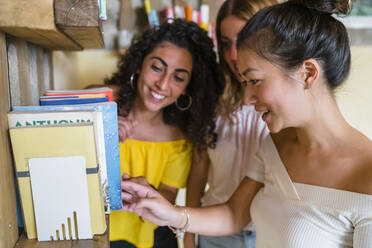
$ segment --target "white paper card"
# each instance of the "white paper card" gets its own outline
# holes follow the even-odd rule
[[[33,158],[29,159],[29,164],[30,176],[33,200],[36,222],[37,233],[39,241],[81,239],[92,239],[88,189],[87,183],[85,158],[82,156],[73,156],[71,157],[63,157]]]

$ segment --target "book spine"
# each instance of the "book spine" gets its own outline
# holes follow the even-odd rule
[[[103,98],[82,98],[72,99],[54,100],[48,100],[40,99],[40,104],[41,106],[58,105],[66,105],[85,104],[90,104],[94,103],[107,102],[109,98],[105,97]]]
[[[106,162],[107,166],[108,188],[109,193],[110,205],[111,210],[118,210],[122,209],[121,186],[121,179],[120,162],[119,147],[118,128],[117,107],[115,103],[111,105],[106,105],[102,107],[103,117],[104,132],[105,140]]]

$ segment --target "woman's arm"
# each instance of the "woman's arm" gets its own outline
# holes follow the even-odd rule
[[[178,189],[161,183],[160,184],[158,188],[156,188],[148,182],[147,178],[143,176],[139,176],[134,178],[130,178],[130,176],[126,173],[124,173],[122,178],[124,179],[122,180],[131,180],[136,183],[146,186],[149,186],[156,190],[168,201],[173,204],[175,203],[176,197],[177,197]]]
[[[193,154],[192,163],[189,176],[188,178],[186,196],[186,206],[191,207],[201,207],[201,197],[203,196],[205,188],[207,181],[209,165],[210,162],[207,150],[199,152],[194,149]]]
[[[205,235],[227,235],[235,233],[243,228],[250,220],[250,213],[249,209],[253,198],[263,184],[245,177],[235,192],[227,203],[206,208],[186,208],[190,217],[187,232],[199,233]],[[134,212],[153,223],[164,226],[172,226],[176,228],[180,228],[184,227],[187,221],[187,217],[184,212],[184,208],[176,208],[171,204],[155,190],[148,186],[142,185],[129,180],[122,182],[122,188],[125,189],[122,196],[125,202],[123,208],[125,210]]]
[[[199,152],[194,148],[192,163],[187,185],[186,196],[186,207],[201,207],[201,199],[204,193],[205,188],[207,181],[209,165],[210,162],[207,150],[202,150],[204,151]],[[183,239],[185,248],[195,248],[195,235],[191,233],[186,233]]]
[[[175,204],[176,196],[177,198],[178,189],[161,183],[158,188],[158,192],[166,199],[170,202],[170,203]]]
[[[205,235],[212,235],[216,236],[221,235],[230,235],[236,233],[242,229],[251,221],[250,214],[250,206],[253,198],[256,194],[263,184],[246,177],[242,181],[237,189],[228,201],[227,203],[206,208],[196,209],[188,209],[191,219],[188,231]]]

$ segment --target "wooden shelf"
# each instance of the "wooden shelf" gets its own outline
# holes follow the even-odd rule
[[[70,37],[81,46],[84,48],[104,48],[104,43],[102,33],[102,27],[101,22],[99,19],[99,15],[98,0],[83,0],[79,1],[73,0],[55,0],[55,6],[54,4],[55,14],[55,22],[58,28]]]
[[[15,246],[15,248],[73,248],[99,248],[106,248],[110,247],[110,244],[108,239],[108,235],[96,235],[90,240],[85,240],[65,241],[43,242],[39,242],[36,240],[31,240],[27,239],[25,234],[22,234],[20,238],[20,239]]]
[[[0,30],[33,43],[52,50],[81,50],[85,48],[104,48],[102,33],[102,27],[99,18],[99,13],[97,0],[11,0],[0,0]]]

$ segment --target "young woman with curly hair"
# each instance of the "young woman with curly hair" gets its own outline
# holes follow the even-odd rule
[[[203,30],[194,23],[181,20],[176,20],[163,24],[159,27],[147,30],[127,51],[119,63],[119,70],[111,78],[106,80],[106,84],[120,85],[117,101],[119,108],[119,126],[121,165],[121,173],[134,177],[140,176],[149,183],[170,202],[174,202],[179,188],[185,187],[190,166],[192,149],[200,151],[209,147],[213,148],[217,140],[217,136],[214,131],[215,125],[216,107],[218,99],[224,88],[224,79],[217,63],[212,41]],[[132,213],[121,211],[112,211],[110,215],[110,233],[111,247],[177,247],[177,240],[168,228],[159,228]]]

